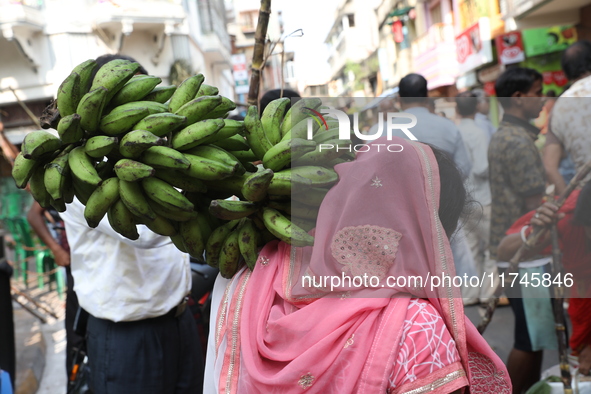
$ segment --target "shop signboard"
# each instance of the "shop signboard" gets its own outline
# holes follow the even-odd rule
[[[233,75],[235,83],[235,90],[236,94],[245,94],[249,92],[249,79],[247,67],[246,62],[246,54],[234,54],[231,58],[233,70]]]
[[[522,34],[526,57],[530,57],[555,52],[563,50],[577,41],[577,35],[575,27],[571,25],[566,26],[555,26],[547,28],[525,29]]]
[[[499,36],[495,38],[495,42],[498,54],[498,59],[500,64],[512,64],[521,62],[525,60],[525,56],[521,32],[517,31],[513,31]]]
[[[461,34],[456,37],[456,48],[460,74],[466,73],[492,61],[493,57],[490,33],[490,26],[488,18],[480,18],[478,22],[462,32]]]

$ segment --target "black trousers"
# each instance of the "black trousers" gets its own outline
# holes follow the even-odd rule
[[[76,333],[74,330],[74,324],[76,315],[79,305],[76,293],[74,291],[74,280],[72,276],[70,266],[66,266],[67,291],[66,292],[66,311],[65,318],[66,340],[66,372],[68,380],[71,371],[73,359],[74,348],[78,348],[83,344],[84,338]]]
[[[87,331],[87,343],[88,359],[91,372],[90,386],[94,394],[169,394],[202,393],[203,387],[204,362],[195,322],[187,307],[182,315],[176,318],[170,314],[160,317],[132,322],[114,322],[89,316]]]

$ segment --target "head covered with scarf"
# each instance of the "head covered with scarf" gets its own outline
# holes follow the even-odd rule
[[[313,247],[296,248],[281,242],[271,242],[262,249],[254,271],[245,270],[234,278],[227,288],[216,322],[216,346],[220,391],[229,392],[299,393],[303,391],[325,393],[371,393],[386,392],[390,368],[399,350],[405,316],[411,297],[427,299],[442,317],[455,342],[461,361],[461,370],[442,375],[435,372],[429,382],[420,381],[405,387],[405,391],[421,390],[436,391],[454,378],[469,382],[471,392],[491,391],[509,394],[511,387],[505,367],[464,314],[460,291],[448,282],[438,283],[433,277],[454,277],[455,270],[448,238],[440,219],[440,190],[448,184],[441,184],[438,160],[449,160],[441,154],[437,157],[428,145],[396,138],[391,141],[378,139],[368,152],[359,153],[355,161],[340,164],[335,167],[340,179],[328,192],[320,207]],[[404,148],[398,152],[389,152],[385,147],[393,142]],[[364,282],[331,279],[364,277],[369,278]]]

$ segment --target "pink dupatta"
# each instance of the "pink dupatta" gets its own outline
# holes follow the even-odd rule
[[[411,296],[428,299],[442,317],[457,347],[462,365],[442,369],[424,379],[420,379],[397,388],[396,392],[451,392],[469,384],[470,392],[511,393],[511,385],[504,365],[465,316],[459,289],[452,286],[429,287],[430,276],[456,275],[449,243],[438,217],[440,179],[435,157],[429,146],[396,138],[396,140],[375,142],[397,143],[405,147],[402,152],[375,151],[359,154],[354,162],[338,165],[339,181],[329,192],[322,203],[315,232],[315,247],[293,248],[284,243],[271,242],[262,249],[254,272],[243,270],[233,278],[223,299],[216,321],[216,355],[223,358],[219,380],[219,392],[229,393],[385,393],[393,363],[401,345],[403,323]],[[345,283],[331,289],[319,280],[324,277],[366,274],[378,278],[370,287]],[[421,277],[423,286],[412,283],[391,285],[387,277],[400,278]],[[315,286],[309,286],[309,278],[316,278]]]

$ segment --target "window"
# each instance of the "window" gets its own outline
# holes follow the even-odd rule
[[[355,15],[353,14],[348,14],[346,15],[348,22],[348,26],[351,27],[355,27]]]
[[[242,31],[245,32],[254,32],[258,18],[258,10],[248,11],[240,12],[239,18]]]
[[[435,5],[436,6],[431,7],[430,12],[431,21],[431,25],[442,23],[441,3],[440,2]]]

